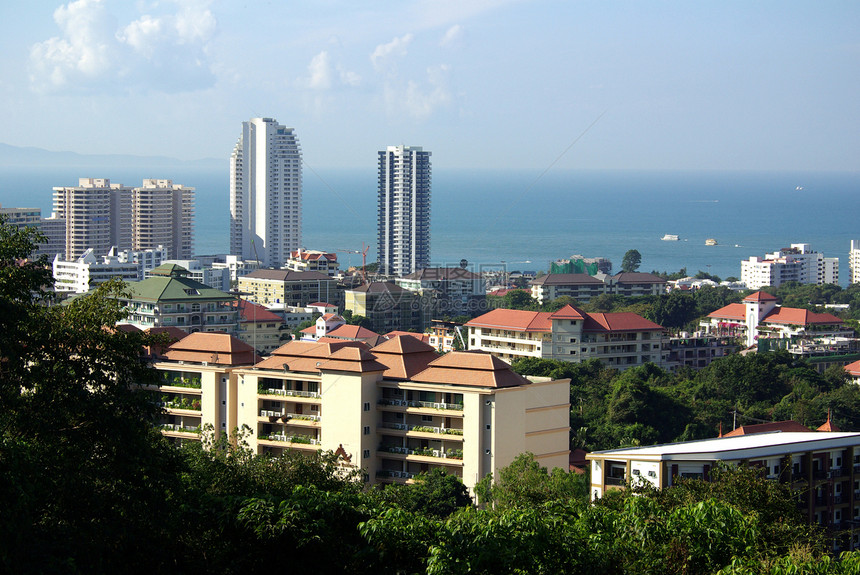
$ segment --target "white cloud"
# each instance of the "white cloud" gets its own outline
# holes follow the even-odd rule
[[[66,90],[91,91],[112,87],[131,89],[136,86],[144,86],[150,89],[169,92],[188,91],[210,86],[215,82],[206,51],[207,44],[216,32],[217,22],[208,7],[208,1],[184,2],[177,0],[155,3],[149,8],[161,10],[159,14],[143,14],[124,26],[117,26],[115,19],[108,13],[103,0],[75,0],[57,9],[54,19],[60,30],[60,35],[33,45],[30,52],[31,86],[38,91]]]
[[[457,24],[450,27],[446,32],[440,42],[440,47],[454,47],[459,44],[463,36],[463,27]]]
[[[326,90],[331,87],[332,79],[331,80],[332,72],[328,52],[323,51],[313,57],[308,67],[308,70],[310,75],[307,84],[311,89],[322,90]]]
[[[33,65],[31,80],[41,82],[44,89],[58,88],[70,82],[84,81],[97,77],[110,69],[114,63],[112,56],[115,45],[110,29],[110,20],[100,0],[78,0],[57,8],[52,17],[62,33],[62,37],[55,37],[33,45],[30,54]]]
[[[344,69],[338,65],[338,71],[341,82],[345,85],[355,87],[360,85],[361,81],[361,76],[355,72]]]
[[[378,45],[370,56],[371,61],[375,68],[379,69],[388,61],[392,59],[396,56],[401,57],[407,55],[407,48],[413,39],[412,33],[408,33],[403,36],[398,38],[396,37],[391,41],[385,44]]]
[[[426,72],[426,81],[423,86],[417,82],[411,80],[402,88],[398,88],[392,84],[387,84],[385,90],[385,97],[390,109],[399,109],[418,119],[426,119],[438,109],[448,105],[452,99],[448,86],[448,79],[449,67],[443,64],[428,68]]]

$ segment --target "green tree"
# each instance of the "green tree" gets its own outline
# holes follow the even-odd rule
[[[631,249],[624,254],[621,267],[623,272],[635,272],[638,270],[641,263],[641,255],[639,251],[635,249]]]
[[[470,506],[473,503],[467,489],[460,479],[447,473],[443,470],[437,468],[423,473],[415,477],[415,483],[411,485],[389,485],[384,488],[383,495],[390,502],[408,511],[432,517],[443,518],[448,516],[458,509]]]

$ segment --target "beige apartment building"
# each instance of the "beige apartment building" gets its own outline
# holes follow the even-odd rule
[[[332,450],[344,454],[344,461],[365,471],[368,482],[407,482],[420,473],[438,467],[462,479],[470,489],[487,474],[511,463],[519,453],[530,451],[544,467],[567,469],[569,449],[569,380],[527,379],[511,371],[508,365],[485,353],[455,352],[440,356],[430,346],[413,337],[395,337],[371,349],[359,342],[290,342],[256,365],[237,368],[237,424],[254,430],[248,440],[254,452],[277,455],[289,449],[303,451]]]
[[[594,358],[601,360],[608,367],[623,369],[650,362],[665,367],[668,358],[667,338],[663,327],[634,313],[587,313],[569,305],[554,313],[501,309],[495,309],[466,323],[469,349],[485,351],[510,363],[519,358],[534,357],[579,362]]]
[[[342,298],[342,292],[338,287],[335,279],[325,274],[313,271],[276,270],[274,269],[258,269],[245,276],[238,278],[238,290],[247,294],[247,299],[265,306],[278,305],[298,307],[306,307],[313,303],[320,302],[328,302],[338,305]]]
[[[167,179],[144,179],[142,185],[132,189],[131,197],[132,213],[132,250],[143,250],[163,246],[167,247],[169,259],[187,259],[193,256],[194,188],[178,185]]]

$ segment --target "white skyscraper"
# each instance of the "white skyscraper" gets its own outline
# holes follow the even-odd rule
[[[254,118],[243,123],[242,134],[235,145],[230,162],[230,253],[246,260],[261,260],[266,267],[282,267],[292,251],[301,247],[302,201],[302,171],[300,146],[294,130],[281,125],[271,118]]]
[[[387,275],[404,276],[429,266],[430,256],[430,213],[431,179],[430,153],[420,147],[388,146],[386,150],[379,152],[378,172],[379,176],[378,199],[378,256],[381,273]]]

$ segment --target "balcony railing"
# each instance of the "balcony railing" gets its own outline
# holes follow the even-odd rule
[[[414,455],[437,458],[462,460],[463,456],[463,451],[458,449],[438,450],[427,448],[412,449],[406,447],[388,446],[381,446],[378,451],[407,455]]]
[[[271,395],[276,395],[290,397],[321,398],[321,394],[318,392],[287,390],[275,388],[269,388],[265,390],[260,389],[260,393]]]
[[[377,477],[381,477],[411,479],[415,476],[413,473],[403,471],[385,470],[379,470],[376,474]]]
[[[425,433],[430,433],[442,435],[448,435],[463,436],[463,430],[459,429],[417,425],[410,425],[402,423],[390,422],[383,422],[380,427],[389,429],[393,429],[405,431],[411,431]]]
[[[299,444],[320,445],[320,440],[301,435],[271,434],[263,435],[258,436],[258,439],[280,442]]]
[[[415,407],[435,409],[441,409],[463,411],[463,404],[453,403],[435,402],[415,401],[409,400],[387,399],[383,398],[378,400],[378,405],[385,405],[409,407]]]
[[[163,424],[158,427],[164,431],[172,431],[188,433],[200,434],[200,427],[187,427],[177,424]]]

